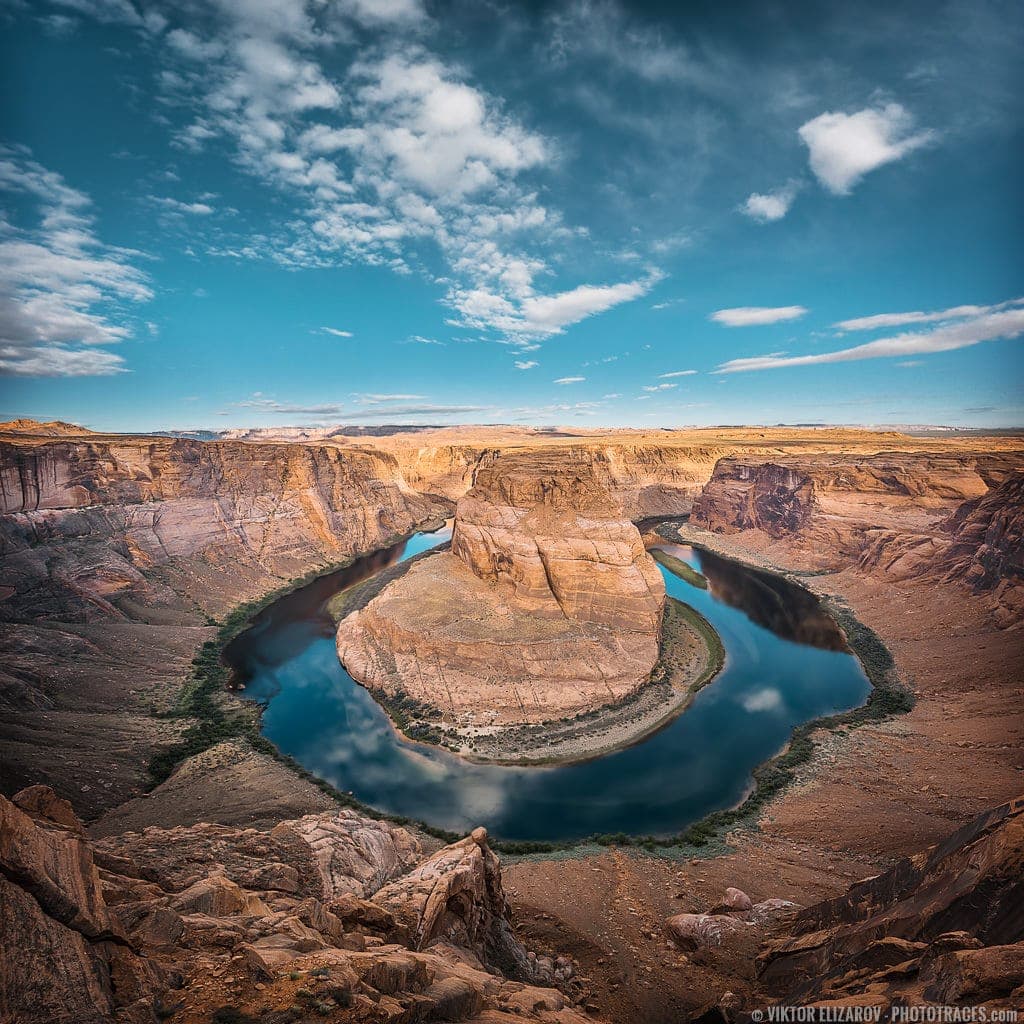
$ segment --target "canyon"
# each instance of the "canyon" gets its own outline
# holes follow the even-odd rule
[[[210,1020],[214,997],[247,1013],[282,1012],[302,999],[323,1002],[338,1019],[510,1019],[513,1003],[527,1019],[730,1020],[752,1007],[806,990],[815,999],[895,999],[903,990],[923,999],[1020,999],[1020,921],[994,929],[958,910],[887,943],[861,924],[913,903],[915,878],[970,905],[972,892],[1009,892],[998,905],[1019,906],[1020,842],[1018,805],[1024,761],[1021,625],[1024,447],[1018,437],[917,437],[854,430],[534,431],[482,426],[288,440],[265,436],[219,440],[91,434],[73,426],[18,422],[0,427],[0,580],[2,751],[3,868],[5,953],[40,937],[76,981],[78,1019],[153,1019],[156,999],[184,1000],[175,1020]],[[910,713],[812,737],[815,753],[749,829],[684,861],[612,851],[511,863],[501,872],[483,834],[446,846],[412,826],[391,826],[338,806],[334,797],[246,738],[210,744],[154,787],[146,769],[154,751],[174,746],[191,721],[171,714],[195,653],[234,607],[456,513],[452,552],[428,557],[375,598],[387,643],[387,602],[437,558],[448,568],[432,582],[528,609],[531,621],[634,635],[645,660],[661,609],[633,521],[674,515],[681,539],[774,572],[792,573],[821,598],[850,610],[882,638],[916,701]],[[713,918],[726,888],[809,907],[794,919],[762,906],[759,921],[663,924],[683,913]],[[40,1001],[44,968],[4,955],[4,1009]],[[995,866],[989,883],[951,861],[936,875],[926,850],[958,832],[952,846]],[[809,992],[807,962],[831,984]],[[215,700],[234,714],[238,699],[224,691]],[[618,683],[626,693],[644,674],[638,670]],[[893,871],[891,882],[856,882]]]

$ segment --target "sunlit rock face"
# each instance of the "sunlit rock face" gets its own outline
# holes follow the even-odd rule
[[[338,655],[354,678],[391,696],[402,693],[476,724],[530,723],[570,715],[622,699],[646,682],[656,661],[665,590],[659,571],[644,549],[640,535],[598,481],[589,460],[554,463],[543,451],[509,454],[478,473],[474,488],[458,502],[451,552],[424,559],[360,611],[343,621],[338,632]]]
[[[636,527],[623,517],[586,462],[578,471],[564,474],[538,454],[510,460],[511,466],[494,466],[479,474],[475,488],[459,501],[451,551],[481,579],[494,584],[521,607],[545,615],[604,625],[616,629],[648,631],[659,627],[665,590],[655,563],[647,556]]]

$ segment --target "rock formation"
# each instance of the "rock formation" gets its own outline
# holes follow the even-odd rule
[[[477,474],[475,487],[458,502],[451,551],[422,560],[363,608],[341,622],[337,642],[340,659],[356,680],[393,698],[405,695],[455,717],[463,725],[484,726],[531,723],[573,715],[625,698],[646,681],[658,657],[659,630],[664,601],[664,584],[639,535],[595,477],[589,462],[568,465],[534,454],[505,457]]]
[[[555,975],[520,945],[511,928],[498,863],[482,830],[424,860],[419,841],[405,830],[342,811],[282,823],[270,832],[209,826],[148,830],[90,843],[65,804],[42,786],[10,800],[0,797],[0,1012],[5,1021],[153,1024],[160,1019],[209,1020],[212,1014],[243,1020],[294,1020],[308,1013],[337,1020],[388,1022],[467,1020],[487,1024],[518,1020],[576,1024],[590,1018],[574,1008],[588,994],[583,984]]]
[[[1004,625],[1020,619],[1024,573],[1024,528],[1020,511],[1024,494],[1024,458],[1016,454],[963,454],[887,453],[855,459],[826,455],[759,462],[733,458],[721,460],[693,509],[691,522],[718,533],[763,536],[801,564],[818,569],[838,570],[855,565],[859,570],[894,581],[962,582],[978,593],[989,592]]]
[[[621,1021],[664,1019],[669,987],[689,992],[701,975],[712,989],[706,1020],[732,1019],[770,994],[779,1001],[1022,1003],[1020,810],[1003,809],[928,853],[891,863],[1014,792],[1019,785],[1022,443],[1011,437],[933,439],[835,430],[557,431],[481,428],[368,433],[295,429],[198,440],[100,435],[69,424],[0,424],[0,789],[15,801],[0,801],[0,1017],[5,1021],[186,1021],[262,1019],[576,1021],[589,984],[557,950],[570,948],[606,980],[599,1003]],[[829,740],[802,782],[773,804],[759,835],[728,857],[666,867],[641,855],[516,865],[517,881],[533,880],[534,925],[561,939],[536,958],[516,942],[494,856],[480,834],[440,850],[428,838],[344,810],[281,762],[237,739],[188,760],[157,790],[142,793],[151,752],[175,740],[188,722],[153,716],[173,703],[197,647],[215,634],[209,620],[289,579],[383,543],[448,509],[478,482],[457,538],[463,557],[444,556],[467,590],[528,607],[541,659],[569,609],[604,639],[647,614],[607,598],[595,580],[633,586],[640,577],[618,554],[634,548],[624,519],[695,511],[694,520],[783,565],[840,571],[809,582],[835,589],[881,635],[918,686],[918,707],[904,719]],[[611,500],[574,518],[543,508],[533,518],[521,508],[555,502],[566,469],[568,479]],[[733,881],[759,897],[776,893],[811,904],[792,924],[793,905],[764,898],[745,911],[718,897]],[[475,684],[487,701],[497,692],[508,644],[484,652]],[[656,913],[622,869],[672,880]],[[590,671],[612,648],[577,642],[560,649]],[[671,960],[656,924],[686,907],[702,920],[677,923]],[[692,896],[708,870],[729,876],[702,902]],[[817,901],[870,871],[883,871],[834,901]],[[762,981],[755,979],[753,956],[765,938]],[[522,891],[514,896],[519,919],[529,916]],[[853,874],[846,858],[870,853]],[[553,655],[541,670],[565,673]],[[69,806],[93,822],[87,834]],[[819,881],[800,873],[814,860]]]
[[[785,1002],[827,1000],[833,1005],[876,1005],[884,1009],[893,1004],[987,1005],[989,1009],[1019,1007],[1024,1001],[1024,797],[986,813],[952,835],[947,841],[916,856],[903,859],[887,872],[856,884],[842,895],[798,912],[786,937],[769,942],[760,957],[760,981]]]
[[[0,707],[3,711],[1,771],[8,792],[41,778],[74,795],[78,809],[91,814],[126,799],[139,784],[142,769],[164,732],[151,720],[150,705],[172,700],[196,647],[211,635],[208,623],[243,600],[254,598],[305,572],[387,544],[446,509],[408,489],[392,456],[362,449],[90,435],[54,438],[10,431],[0,442],[0,624]]]

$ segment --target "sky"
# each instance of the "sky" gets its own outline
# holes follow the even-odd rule
[[[1020,168],[1024,162],[1024,8],[1011,0],[827,3],[436,2],[411,0],[0,0],[0,418],[61,419],[118,431],[327,424],[466,423],[661,427],[749,423],[1024,425],[1024,223]]]

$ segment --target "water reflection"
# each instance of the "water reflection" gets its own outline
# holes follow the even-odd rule
[[[777,575],[747,567],[708,551],[701,551],[697,556],[689,546],[671,545],[658,545],[675,555],[692,561],[695,557],[715,596],[730,606],[743,612],[754,622],[780,637],[799,643],[833,651],[849,651],[844,635],[818,599],[813,594]]]
[[[748,787],[752,769],[782,748],[796,723],[861,704],[870,689],[858,662],[828,637],[830,622],[820,608],[802,604],[809,595],[797,588],[767,587],[738,565],[681,547],[664,546],[708,575],[710,591],[696,589],[662,568],[669,594],[691,604],[718,629],[728,654],[726,668],[680,717],[644,742],[598,759],[576,765],[522,768],[470,764],[444,750],[408,742],[397,734],[379,706],[341,667],[334,651],[333,624],[322,606],[340,588],[449,539],[444,534],[422,535],[276,602],[228,649],[228,658],[249,697],[267,702],[262,725],[266,736],[311,771],[373,806],[458,831],[484,823],[498,836],[511,839],[573,839],[597,833],[671,834],[712,810],[737,803]]]

